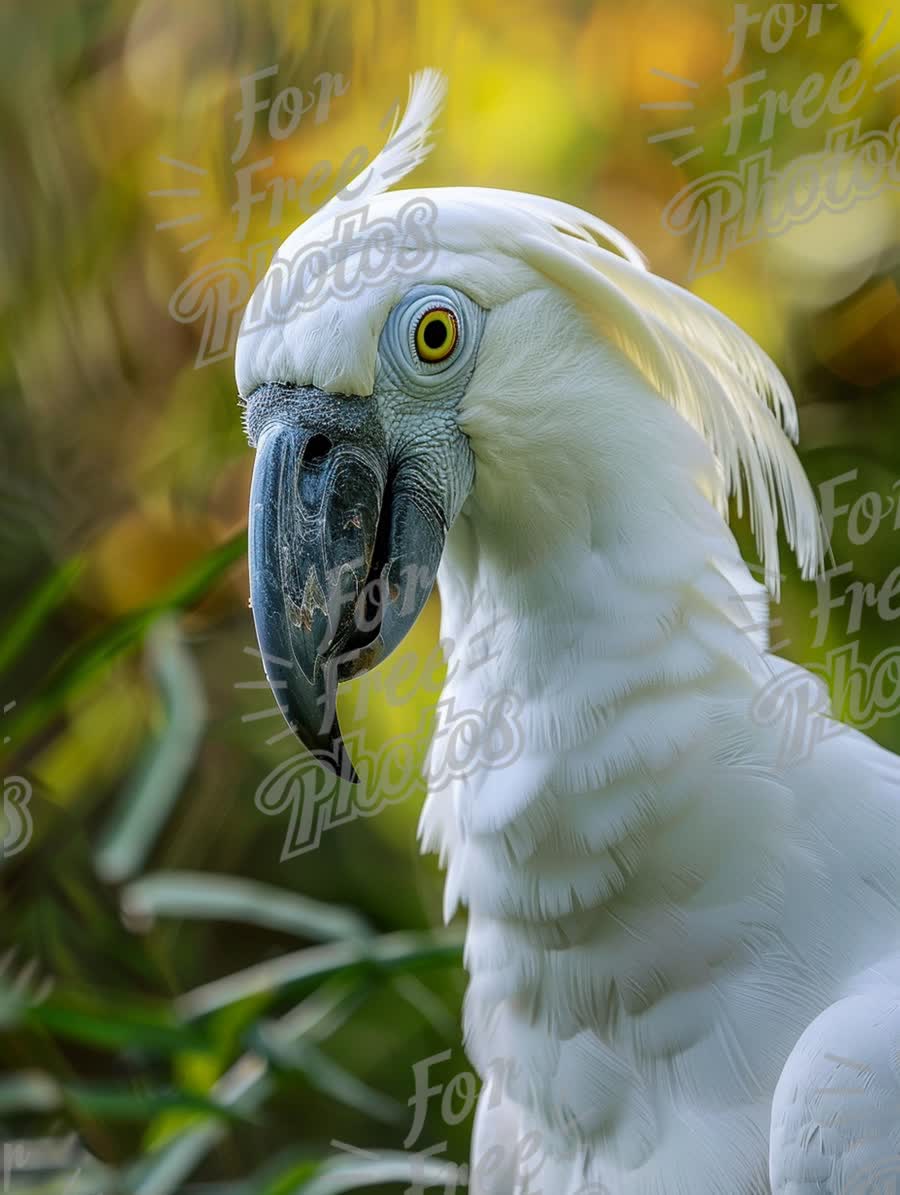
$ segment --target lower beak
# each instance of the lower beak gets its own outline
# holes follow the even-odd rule
[[[251,606],[266,675],[289,726],[323,765],[354,784],[358,779],[342,738],[336,712],[337,683],[363,673],[389,655],[413,625],[433,586],[445,539],[443,520],[409,466],[391,470],[384,435],[373,400],[330,395],[312,388],[286,388],[287,400],[267,417],[258,438],[251,493],[249,548]]]

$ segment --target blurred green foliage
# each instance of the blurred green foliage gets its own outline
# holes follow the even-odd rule
[[[0,1138],[12,1190],[251,1195],[333,1192],[366,1179],[394,1191],[405,1164],[415,1060],[451,1049],[443,1080],[468,1067],[460,1042],[461,965],[458,929],[440,930],[440,874],[414,843],[422,783],[403,801],[324,833],[316,850],[281,859],[289,815],[265,815],[253,800],[265,778],[294,752],[262,681],[247,604],[244,523],[251,458],[242,435],[229,353],[197,369],[203,322],[172,319],[169,300],[193,273],[282,239],[303,213],[257,204],[246,236],[238,241],[234,209],[239,165],[271,157],[264,179],[303,178],[321,161],[319,203],[356,146],[375,152],[385,133],[379,124],[423,64],[445,69],[451,90],[436,149],[415,183],[503,186],[556,195],[614,222],[646,251],[652,267],[721,306],[766,347],[786,373],[801,405],[802,457],[816,485],[853,472],[833,489],[836,507],[894,501],[900,454],[900,316],[896,191],[733,252],[719,272],[689,278],[689,245],[662,227],[661,212],[682,186],[726,168],[731,3],[602,0],[418,3],[408,0],[226,0],[188,5],[172,0],[49,0],[0,12],[0,131],[2,138],[0,273],[0,575],[5,613],[0,639],[4,769],[30,784],[33,834],[25,850],[0,856],[3,900],[0,1018],[6,1074],[0,1080]],[[894,28],[871,40],[884,11],[869,0],[843,0],[814,39],[797,35],[775,56],[749,36],[740,71],[766,70],[768,86],[796,90],[812,71],[829,77],[858,53],[868,80],[883,77]],[[414,662],[406,687],[376,674],[342,694],[342,718],[378,744],[399,733],[416,735],[422,754],[442,674],[432,663],[440,616],[435,596],[404,650]],[[799,581],[785,553],[786,586],[774,638],[793,659],[823,666],[829,651],[855,638],[864,664],[895,644],[894,624],[868,605],[854,628],[848,600],[817,638],[816,587]],[[344,79],[322,122],[307,112],[290,138],[272,138],[264,109],[237,165],[241,79],[274,64],[279,70],[258,88],[270,101],[289,84],[309,90],[324,71]],[[834,558],[851,566],[832,593],[856,580],[882,586],[899,558],[893,514],[873,528],[845,511],[834,518]],[[15,1143],[73,1133],[93,1160],[42,1176],[16,1164]],[[781,119],[771,139],[776,162],[821,148],[830,116],[805,131]],[[416,1149],[448,1142],[440,1157],[465,1160],[470,1123],[443,1125],[436,1102]],[[898,88],[869,89],[858,113],[866,128],[887,128],[898,112]],[[697,83],[694,114],[643,107],[685,96],[660,72]],[[873,724],[871,734],[900,751],[897,714]],[[688,122],[695,132],[680,143],[647,139]],[[380,1153],[378,1163],[334,1149],[333,1140]],[[680,167],[672,159],[691,144],[704,149]],[[745,134],[751,149],[763,128],[750,120]]]

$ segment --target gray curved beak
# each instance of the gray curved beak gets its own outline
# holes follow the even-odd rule
[[[251,605],[265,672],[282,712],[299,739],[323,765],[347,781],[358,782],[338,725],[336,699],[338,682],[363,673],[386,657],[401,642],[419,614],[433,586],[446,535],[443,518],[409,465],[392,465],[375,402],[365,398],[330,395],[314,388],[265,385],[249,397],[246,422],[256,449],[249,517],[249,557]]]

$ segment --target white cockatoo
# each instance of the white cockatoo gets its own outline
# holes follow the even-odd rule
[[[798,430],[794,402],[777,368],[749,337],[699,298],[648,271],[635,247],[609,225],[564,203],[526,194],[468,187],[385,192],[424,157],[445,84],[428,70],[415,77],[405,115],[375,162],[284,242],[246,312],[236,351],[236,373],[255,459],[250,522],[251,599],[258,637],[273,690],[301,740],[349,784],[358,782],[334,716],[335,684],[378,663],[404,638],[437,579],[444,638],[455,645],[444,696],[446,711],[494,711],[487,731],[517,736],[502,766],[444,767],[420,818],[423,847],[439,851],[447,871],[445,917],[467,907],[465,1040],[484,1085],[476,1117],[469,1180],[476,1195],[885,1195],[900,1190],[900,761],[863,736],[807,708],[809,749],[789,752],[770,697],[793,668],[768,651],[766,589],[752,578],[726,522],[729,495],[747,500],[769,590],[777,590],[779,525],[810,578],[824,548],[815,499],[790,442]]]

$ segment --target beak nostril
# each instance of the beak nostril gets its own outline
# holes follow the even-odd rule
[[[326,459],[332,448],[332,442],[326,435],[316,434],[311,437],[303,450],[302,465],[315,465],[320,464]]]

